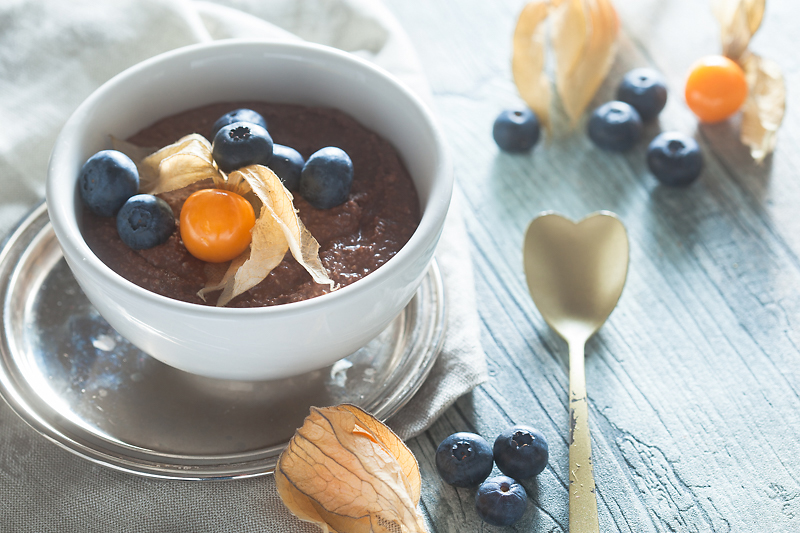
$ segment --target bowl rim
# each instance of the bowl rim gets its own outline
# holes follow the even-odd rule
[[[80,124],[85,121],[96,103],[119,86],[164,62],[182,58],[205,57],[238,49],[243,52],[250,50],[262,55],[266,52],[272,55],[290,52],[308,54],[316,58],[324,58],[346,62],[368,72],[391,86],[413,105],[435,142],[437,157],[432,184],[427,202],[422,208],[420,222],[409,240],[395,255],[373,272],[351,284],[329,293],[299,301],[270,306],[243,308],[210,306],[182,301],[152,292],[128,280],[114,271],[95,255],[83,237],[78,224],[78,217],[69,206],[79,206],[78,200],[67,202],[48,202],[49,215],[60,241],[63,235],[73,248],[73,252],[93,275],[101,276],[109,282],[126,289],[140,300],[150,300],[164,309],[191,315],[201,315],[205,318],[222,318],[303,314],[320,307],[328,307],[356,291],[365,292],[403,267],[403,263],[413,259],[415,251],[426,247],[439,236],[451,202],[454,180],[451,161],[446,142],[432,113],[422,99],[383,68],[353,54],[328,46],[305,42],[281,42],[253,39],[227,39],[184,46],[150,57],[118,73],[96,89],[76,108],[63,127],[56,139],[51,153],[46,184],[46,198],[51,198],[54,193],[53,175],[71,149],[69,140],[72,135],[81,131]],[[72,255],[65,250],[64,255]]]

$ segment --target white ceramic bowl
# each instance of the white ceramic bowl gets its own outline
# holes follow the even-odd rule
[[[50,160],[46,192],[50,219],[70,269],[93,305],[116,330],[142,350],[165,363],[186,371],[214,378],[257,380],[282,378],[320,368],[355,351],[380,333],[407,304],[425,275],[441,232],[452,192],[452,174],[444,143],[432,116],[418,98],[386,72],[350,54],[317,45],[239,41],[222,41],[183,48],[151,58],[117,75],[91,94],[71,116],[57,139]],[[345,288],[310,300],[264,308],[245,309],[208,307],[169,299],[136,286],[115,273],[94,255],[81,235],[81,206],[77,183],[80,168],[89,156],[110,146],[110,136],[126,138],[163,117],[211,102],[258,100],[339,108],[390,141],[396,148],[415,182],[421,205],[422,218],[418,229],[398,254],[373,273]]]

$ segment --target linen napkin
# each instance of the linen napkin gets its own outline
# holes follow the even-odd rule
[[[180,0],[119,0],[113,1],[5,0],[0,6],[0,113],[5,127],[0,128],[0,233],[5,236],[43,197],[48,155],[61,126],[83,99],[110,77],[141,60],[174,48],[215,39],[252,38],[271,40],[306,40],[338,48],[359,55],[390,71],[431,105],[432,99],[422,70],[408,37],[384,5],[373,0],[234,0],[211,2]],[[48,443],[20,421],[8,407],[0,403],[0,492],[5,500],[0,508],[0,531],[319,531],[292,518],[277,498],[272,477],[218,484],[155,481],[128,475],[91,464]],[[459,212],[458,189],[436,255],[445,283],[447,330],[443,350],[423,387],[389,423],[406,440],[425,430],[456,399],[487,379],[485,356],[480,346],[468,241]]]

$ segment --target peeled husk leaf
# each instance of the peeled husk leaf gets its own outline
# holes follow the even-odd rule
[[[203,300],[208,293],[222,290],[216,305],[221,306],[258,284],[282,261],[287,251],[291,251],[293,256],[311,275],[315,282],[329,285],[332,291],[337,286],[329,277],[319,258],[319,244],[303,225],[293,205],[293,197],[273,171],[263,165],[252,165],[235,171],[228,175],[220,171],[213,160],[211,143],[200,134],[190,134],[146,157],[137,164],[140,174],[140,193],[158,194],[183,188],[197,182],[210,179],[216,187],[247,195],[252,191],[260,202],[260,212],[251,233],[251,244],[247,250],[232,260],[220,277],[221,266],[207,269],[209,281],[198,294]]]
[[[556,85],[563,106],[574,125],[576,123],[602,83],[611,68],[616,51],[616,41],[619,30],[619,23],[615,9],[609,0],[563,0],[555,9],[553,16],[553,48],[556,59]]]
[[[712,6],[714,14],[720,24],[723,54],[737,62],[744,55],[751,39],[760,26],[765,8],[766,0],[713,0]]]
[[[740,135],[741,141],[750,148],[752,157],[758,163],[762,163],[766,156],[774,151],[777,141],[777,132],[782,122],[785,111],[786,92],[782,73],[780,67],[772,61],[752,53],[748,53],[743,57],[741,62],[746,74],[749,89],[747,98],[744,104]]]
[[[549,14],[549,2],[545,0],[535,0],[527,4],[519,15],[513,38],[512,71],[517,88],[521,97],[536,114],[539,120],[545,127],[549,127],[549,109],[551,97],[550,81],[545,72],[546,30],[545,22]]]
[[[140,174],[140,191],[147,194],[159,194],[183,188],[196,182],[211,178],[217,185],[223,185],[224,177],[213,162],[211,147],[209,141],[199,134],[190,134],[148,156],[142,160],[138,166]]]
[[[315,282],[328,285],[334,290],[335,284],[329,277],[318,256],[319,244],[303,225],[294,208],[292,196],[272,170],[262,165],[253,165],[234,171],[229,175],[228,182],[241,188],[240,183],[245,182],[261,201],[262,207],[251,234],[252,238],[250,248],[237,258],[232,261],[231,266],[220,281],[201,290],[200,294],[203,298],[207,293],[222,289],[217,305],[224,306],[233,298],[255,286],[269,274],[283,259],[287,250],[291,250],[293,256],[311,275]]]
[[[420,495],[420,476],[416,459],[402,441],[387,427],[369,414],[354,406],[346,404],[327,408],[312,408],[302,427],[298,429],[279,459],[275,471],[275,480],[279,496],[290,511],[302,520],[317,524],[323,532],[352,533],[421,533],[427,531],[417,507]]]
[[[513,41],[512,69],[515,83],[522,98],[538,115],[545,125],[549,124],[549,111],[551,100],[550,83],[546,73],[545,62],[547,45],[546,34],[546,22],[551,21],[551,31],[549,43],[555,58],[555,83],[558,96],[573,126],[575,125],[607,75],[612,65],[616,51],[616,42],[619,31],[619,21],[615,10],[610,0],[534,0],[524,7],[518,19]]]
[[[742,108],[742,121],[740,133],[740,141],[749,147],[753,158],[757,163],[761,163],[775,148],[777,140],[777,132],[782,122],[785,111],[786,90],[783,75],[779,66],[774,62],[750,52],[748,48],[750,40],[761,24],[765,8],[766,0],[713,0],[713,11],[721,27],[721,35],[723,54],[738,63],[745,72],[748,88],[748,96]]]

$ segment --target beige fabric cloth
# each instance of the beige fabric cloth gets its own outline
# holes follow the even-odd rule
[[[0,115],[4,124],[0,132],[0,235],[5,235],[44,195],[44,184],[50,147],[64,122],[83,99],[111,76],[146,58],[177,47],[213,39],[241,37],[276,40],[303,39],[336,47],[357,54],[387,69],[431,103],[428,87],[412,45],[386,7],[373,0],[235,0],[197,3],[186,0],[122,0],[110,1],[6,0],[0,4]],[[211,484],[152,480],[114,471],[90,463],[56,447],[24,424],[5,404],[0,405],[0,531],[87,531],[208,532],[317,531],[315,527],[300,524],[285,511],[275,492],[272,477]],[[421,433],[459,397],[487,379],[486,362],[480,346],[468,242],[458,210],[458,191],[436,256],[445,279],[448,329],[443,351],[421,391],[389,422],[403,439]]]

